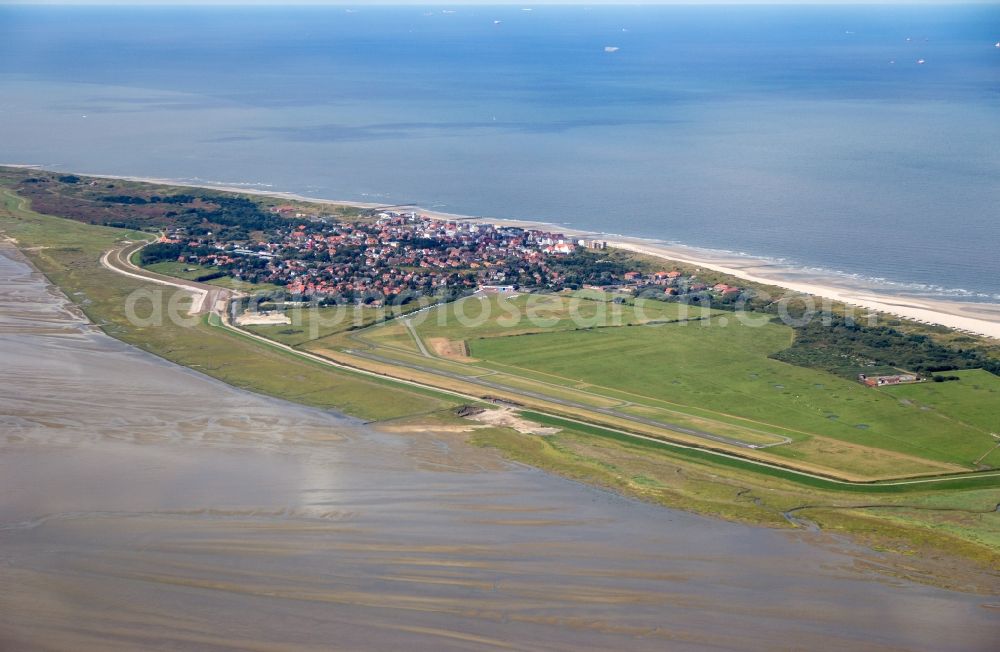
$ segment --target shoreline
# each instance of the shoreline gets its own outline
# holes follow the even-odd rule
[[[904,573],[908,573],[904,577],[915,579],[920,582],[933,585],[943,586],[969,593],[980,593],[991,595],[989,588],[983,589],[969,589],[971,585],[964,581],[968,577],[982,578],[982,567],[989,568],[988,563],[985,567],[981,561],[977,561],[978,557],[971,556],[963,558],[962,554],[969,554],[966,548],[961,549],[966,552],[959,552],[953,545],[947,549],[955,555],[955,561],[939,562],[943,564],[947,562],[947,566],[942,566],[940,571],[936,568],[926,571],[913,571],[909,561],[910,557],[902,557],[896,558],[899,564],[891,566],[891,571],[886,571],[892,576],[898,576]],[[654,504],[682,510],[686,513],[699,514],[708,517],[725,520],[740,520],[733,517],[735,513],[744,514],[751,504],[740,498],[741,494],[733,498],[734,512],[722,511],[706,511],[706,506],[693,503],[686,505],[684,496],[689,494],[681,494],[681,498],[677,498],[677,502],[650,501]],[[262,394],[275,397],[279,400],[288,400],[306,405],[310,404],[306,401],[301,400],[306,397],[297,392],[298,396],[294,398],[273,393],[273,389],[257,385],[238,382],[239,376],[227,380],[215,375],[210,370],[211,366],[200,364],[191,364],[195,362],[203,362],[198,360],[190,360],[184,363],[191,373],[201,375],[211,375],[219,380],[239,389],[255,394]],[[575,480],[587,485],[610,489],[618,495],[624,495],[643,500],[650,500],[649,496],[641,492],[634,494],[629,493],[616,484],[612,485],[603,485],[600,478],[587,478],[582,480],[577,478]],[[873,547],[877,545],[884,547],[888,545],[890,549],[894,549],[896,539],[891,538],[897,535],[895,530],[886,530],[885,532],[879,531],[877,538],[871,539],[865,542],[859,539],[859,545]],[[556,465],[547,467],[543,464],[536,464],[534,466],[544,472],[574,479],[566,471],[560,472],[560,468]],[[872,568],[886,568],[886,560],[876,557],[872,557],[869,563]],[[966,568],[957,564],[979,564],[971,566],[969,571],[963,571],[961,583],[956,578],[956,568]],[[689,467],[671,466],[668,476],[671,483],[677,481],[672,468],[678,468],[697,469],[700,465],[688,466]],[[530,466],[534,460],[521,460],[511,454],[510,451],[505,451],[507,458]],[[181,362],[172,355],[168,356],[149,349],[154,355],[162,356],[162,360],[172,360],[177,363]],[[89,259],[88,265],[93,265],[97,263],[98,256],[88,255],[84,252],[83,259]],[[163,340],[170,343],[166,352],[179,355],[175,349],[175,340]],[[824,524],[824,529],[833,530],[837,528],[836,522],[827,520]],[[770,495],[767,488],[771,484],[765,484],[759,494],[763,496]],[[815,499],[810,502],[796,492],[796,500],[816,503]],[[714,480],[718,478],[714,473],[708,472],[706,477]],[[27,242],[26,244],[51,244],[44,241],[40,242]],[[841,517],[834,515],[828,515],[826,519],[837,519]],[[198,351],[199,355],[203,355],[205,350],[199,346]],[[127,346],[135,346],[128,344],[126,339],[119,339]],[[62,286],[65,293],[72,285]],[[781,510],[788,510],[788,505],[781,505]],[[938,561],[939,557],[936,552],[932,558]],[[77,283],[81,282],[81,278],[77,277],[73,280]],[[101,282],[90,279],[90,284]],[[853,522],[848,520],[843,522],[849,525]],[[89,287],[85,285],[76,289],[83,289]],[[67,296],[73,296],[76,292],[70,292]],[[877,537],[870,533],[866,536]],[[59,264],[64,264],[62,257]],[[53,279],[47,277],[51,284]],[[305,369],[312,369],[308,365]],[[171,364],[169,361],[162,364]],[[799,501],[793,504],[799,505]],[[938,548],[932,548],[937,552]],[[937,576],[938,571],[942,574]],[[79,254],[68,254],[71,256]],[[967,562],[962,560],[973,560]],[[391,420],[392,416],[386,419]],[[121,333],[117,336],[121,338]]]
[[[1000,340],[1000,303],[966,301],[918,297],[891,289],[881,289],[872,283],[842,281],[820,273],[790,267],[782,269],[772,261],[733,253],[669,243],[646,238],[581,230],[547,222],[462,215],[424,209],[414,205],[413,209],[430,218],[528,228],[539,228],[561,233],[574,238],[601,239],[611,247],[723,273],[751,282],[773,286],[916,322],[942,326],[959,331]],[[248,188],[224,184],[196,183],[164,178],[65,172],[97,178],[205,189],[290,200],[323,205],[369,209],[383,207],[387,204],[308,197],[295,193]],[[52,171],[37,165],[17,164],[2,164],[6,167]]]

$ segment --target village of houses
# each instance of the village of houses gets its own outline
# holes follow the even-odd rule
[[[290,206],[279,206],[271,210],[289,218],[289,225],[252,240],[239,242],[220,241],[211,234],[189,236],[182,228],[166,231],[160,242],[183,245],[178,261],[217,269],[241,282],[281,286],[287,298],[379,305],[401,298],[445,294],[456,296],[473,292],[553,291],[584,288],[678,299],[690,294],[708,294],[723,297],[738,295],[742,289],[721,283],[709,286],[674,269],[655,272],[602,268],[600,253],[608,247],[604,241],[574,240],[560,233],[464,221],[439,220],[413,212],[380,211],[367,220],[341,222],[332,217],[303,215]]]
[[[740,295],[744,289],[723,283],[708,285],[678,270],[603,272],[599,253],[607,250],[607,242],[596,240],[573,240],[560,233],[466,221],[438,220],[413,212],[379,212],[370,220],[339,222],[335,218],[293,214],[302,220],[254,242],[222,242],[209,234],[193,237],[176,228],[162,235],[159,242],[182,245],[185,249],[177,261],[217,269],[242,282],[282,286],[286,299],[383,306],[399,298],[439,295],[450,290],[454,298],[475,292],[510,294],[520,292],[586,289],[674,300],[701,294],[729,298]],[[858,381],[870,387],[922,382],[921,376],[906,373],[886,376],[858,375]],[[277,315],[255,315],[256,323],[287,323],[286,316]],[[583,273],[566,262],[590,254]],[[272,210],[284,214],[296,209],[282,206]]]

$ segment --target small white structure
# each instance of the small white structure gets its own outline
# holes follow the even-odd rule
[[[515,285],[480,285],[479,290],[480,292],[492,294],[511,294],[516,292]]]
[[[238,326],[255,325],[287,325],[292,323],[290,318],[284,312],[270,311],[264,312],[245,312],[236,318],[236,322]]]

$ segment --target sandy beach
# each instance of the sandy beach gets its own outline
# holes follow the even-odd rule
[[[716,257],[698,256],[698,251],[677,246],[651,244],[635,239],[608,240],[609,245],[640,253],[647,254],[728,274],[753,282],[772,285],[877,312],[919,322],[939,325],[974,334],[1000,339],[1000,305],[993,303],[964,302],[912,297],[891,294],[861,285],[836,284],[836,279],[795,279],[796,273],[791,270],[775,270],[774,265],[765,261],[734,256],[727,258],[721,254]]]
[[[858,307],[864,311],[870,311],[918,322],[943,326],[972,334],[1000,339],[1000,303],[958,301],[908,295],[888,285],[882,286],[856,279],[791,267],[760,258],[642,238],[580,230],[545,222],[452,214],[413,206],[413,210],[432,218],[542,229],[561,233],[576,239],[599,239],[607,242],[609,246],[665,259],[665,265],[672,261],[731,275],[752,282],[771,285]],[[162,178],[103,175],[78,172],[84,176],[177,186],[201,188],[335,206],[347,206],[365,209],[380,208],[385,204],[308,197],[298,194],[229,185],[194,183]],[[38,166],[18,164],[3,164],[9,167],[43,169]]]

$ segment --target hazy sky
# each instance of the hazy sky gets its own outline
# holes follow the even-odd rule
[[[873,4],[987,4],[1000,2],[1000,0],[963,0],[959,2],[952,0],[595,0],[420,0],[294,0],[287,2],[276,0],[202,0],[0,0],[0,4],[55,5],[88,5],[92,4],[111,5],[199,5],[214,4],[237,5],[341,5],[357,8],[372,4],[429,6],[444,5],[518,5],[527,7],[554,4],[571,5],[594,4],[616,5],[659,4]]]

